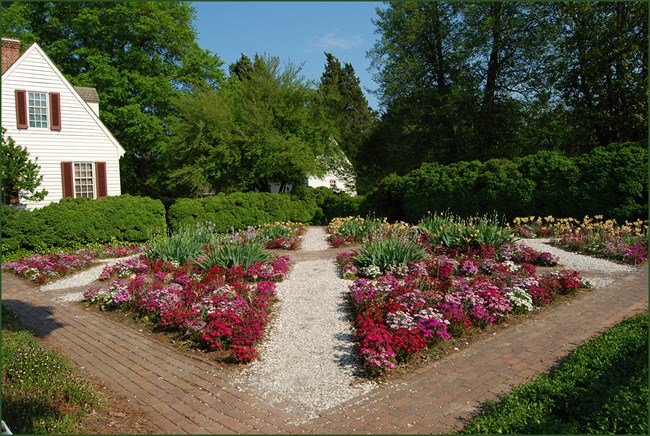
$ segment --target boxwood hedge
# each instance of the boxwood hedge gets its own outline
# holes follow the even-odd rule
[[[17,210],[8,206],[2,206],[1,224],[3,257],[7,257],[19,251],[44,253],[52,249],[73,249],[92,243],[106,244],[114,241],[129,242],[145,242],[153,236],[166,231],[165,209],[160,201],[145,197],[123,195],[106,197],[97,200],[81,199],[65,199],[36,210]]]
[[[192,226],[200,222],[211,222],[214,230],[218,232],[227,232],[232,228],[241,229],[251,226],[281,221],[289,221],[305,223],[310,223],[318,210],[315,200],[302,200],[295,195],[248,192],[237,192],[230,194],[220,193],[214,196],[197,199],[180,199],[170,206],[168,212],[168,223],[171,230],[176,231],[185,226]]]
[[[494,159],[485,162],[475,161],[464,161],[446,165],[427,163],[403,176],[392,175],[380,183],[378,188],[367,196],[366,206],[373,209],[376,215],[416,222],[428,212],[449,210],[455,214],[464,217],[480,215],[496,211],[510,220],[517,216],[542,216],[579,217],[598,214],[621,221],[647,217],[648,181],[648,158],[647,143],[643,141],[634,143],[617,143],[595,149],[589,153],[571,158],[554,151],[543,151],[514,160]]]

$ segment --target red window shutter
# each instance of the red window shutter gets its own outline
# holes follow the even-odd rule
[[[106,162],[95,162],[96,177],[97,193],[97,198],[107,197],[108,193],[107,186],[107,181]]]
[[[17,128],[20,129],[28,129],[27,103],[27,92],[24,90],[15,90],[16,104]]]
[[[62,162],[61,165],[63,196],[65,198],[74,197],[74,187],[73,162]]]
[[[50,93],[50,114],[51,118],[50,123],[50,129],[54,131],[61,131],[61,121],[60,98],[60,93]]]

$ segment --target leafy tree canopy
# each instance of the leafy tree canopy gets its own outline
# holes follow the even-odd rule
[[[335,131],[332,121],[327,117],[317,99],[317,94],[312,85],[300,75],[300,67],[289,63],[282,67],[277,57],[255,55],[253,62],[243,54],[241,59],[230,67],[230,78],[217,90],[207,90],[187,96],[181,101],[178,124],[173,127],[177,134],[164,155],[170,166],[168,188],[177,195],[197,196],[213,191],[253,190],[268,191],[270,182],[300,183],[310,175],[322,175],[331,161],[341,154],[340,150],[333,138]]]
[[[637,141],[647,136],[647,61],[648,7],[646,2],[616,2],[544,3],[507,2],[464,3],[448,2],[389,2],[385,9],[378,10],[375,24],[379,37],[369,53],[384,113],[377,129],[361,146],[361,153],[365,158],[360,171],[369,180],[376,180],[392,172],[403,174],[426,162],[434,161],[448,163],[465,160],[523,156],[543,148],[577,154],[615,141]]]

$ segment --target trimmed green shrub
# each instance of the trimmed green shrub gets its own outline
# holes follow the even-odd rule
[[[534,191],[528,209],[521,215],[552,216],[558,217],[569,216],[584,216],[578,203],[578,196],[579,190],[578,185],[581,175],[580,169],[577,165],[575,159],[568,157],[557,151],[543,150],[516,160],[523,176],[534,183]]]
[[[364,201],[364,196],[352,196],[345,192],[337,193],[326,187],[319,187],[315,188],[302,186],[293,189],[292,194],[304,201],[313,202],[318,209],[310,222],[315,225],[326,225],[334,218],[340,217],[355,216],[359,214],[360,208]]]
[[[8,206],[2,207],[2,247],[3,255],[12,255],[19,251],[44,253],[57,249],[76,249],[92,243],[108,243],[116,241],[127,242],[145,242],[157,234],[164,233],[166,227],[164,207],[160,201],[145,197],[136,197],[128,195],[101,198],[97,200],[81,199],[64,199],[60,201],[32,211],[14,209]]]
[[[598,147],[591,152],[577,158],[576,162],[581,174],[577,188],[578,200],[581,210],[580,216],[601,214],[608,218],[613,218],[621,221],[647,217],[648,211],[648,158],[647,141],[632,143],[614,143],[604,147]]]
[[[310,223],[317,211],[316,202],[302,201],[298,197],[288,194],[276,194],[251,192],[243,193],[239,192],[227,195],[222,193],[209,197],[198,199],[180,199],[170,206],[168,214],[168,223],[173,232],[184,226],[193,226],[197,223],[210,222],[215,232],[228,232],[231,228],[242,229],[251,226],[286,221],[305,223]]]
[[[361,203],[358,215],[367,215],[372,214],[380,217],[384,217],[391,221],[405,221],[403,202],[403,191],[404,185],[403,178],[393,173],[380,180],[378,187],[367,193],[363,202]]]
[[[544,151],[515,160],[493,159],[486,161],[457,162],[449,165],[426,163],[419,168],[401,177],[391,175],[380,183],[378,188],[370,194],[361,209],[366,212],[414,223],[430,212],[448,211],[463,218],[495,212],[509,220],[519,216],[568,216],[601,215],[621,221],[647,217],[648,191],[648,153],[645,142],[612,144],[595,149],[591,152],[577,157],[567,157],[558,152]]]

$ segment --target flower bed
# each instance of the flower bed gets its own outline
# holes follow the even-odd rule
[[[403,223],[398,224],[399,231],[382,230],[366,236],[364,245],[357,251],[338,253],[336,262],[342,277],[354,280],[348,294],[356,331],[357,353],[371,376],[385,374],[426,348],[434,348],[442,342],[462,336],[469,330],[480,330],[493,325],[508,317],[527,313],[537,306],[548,304],[560,295],[570,294],[587,285],[577,271],[557,271],[540,276],[536,275],[537,266],[552,266],[557,264],[558,258],[548,253],[540,253],[525,245],[514,242],[506,231],[499,231],[490,223],[482,223],[483,227],[471,233],[461,226],[455,226],[462,238],[453,233],[453,227],[443,223],[446,234],[422,231],[423,226],[412,228],[410,237],[403,227]],[[418,260],[405,261],[408,250],[386,245],[388,249],[375,242],[392,240],[407,248],[416,241],[425,254],[417,254]],[[487,237],[499,241],[499,245],[483,243]],[[368,259],[382,261],[382,265],[368,265]],[[384,257],[372,252],[384,250]],[[396,260],[391,265],[387,259],[391,256]]]
[[[585,285],[578,272],[565,270],[547,274],[541,277],[536,276],[536,267],[530,263],[518,264],[493,258],[453,257],[446,255],[436,255],[417,262],[413,262],[404,270],[379,276],[376,280],[357,278],[350,287],[349,298],[352,309],[358,344],[357,352],[369,372],[375,375],[388,372],[398,364],[424,348],[435,347],[438,342],[461,336],[466,329],[488,327],[511,315],[523,314],[538,306],[549,303],[557,296],[571,293]],[[355,254],[340,254],[338,261],[343,263]]]
[[[626,221],[623,225],[619,225],[615,220],[603,220],[602,216],[598,215],[593,218],[585,216],[582,221],[573,218],[535,217],[526,217],[516,218],[513,222],[513,231],[521,237],[532,238],[540,236],[552,238],[551,244],[567,250],[605,258],[635,265],[646,262],[648,258],[648,225],[647,221],[638,220],[632,223]]]
[[[4,271],[8,271],[39,284],[43,284],[54,279],[60,278],[75,272],[85,269],[98,263],[98,259],[105,258],[114,258],[127,256],[141,251],[143,247],[135,246],[107,246],[100,249],[94,249],[80,250],[70,253],[60,252],[56,254],[35,254],[28,258],[10,262],[5,262],[2,267]]]
[[[158,259],[152,260],[143,255],[105,268],[100,279],[108,282],[108,286],[91,288],[84,292],[84,300],[91,304],[97,304],[100,310],[121,310],[130,311],[137,317],[151,323],[154,327],[167,332],[172,332],[200,349],[211,351],[224,350],[235,362],[247,362],[257,357],[256,343],[262,336],[269,319],[269,309],[276,296],[276,282],[283,280],[288,273],[290,261],[287,256],[273,255],[270,261],[253,263],[247,269],[240,265],[227,268],[216,266],[204,268],[190,261],[183,265]]]

